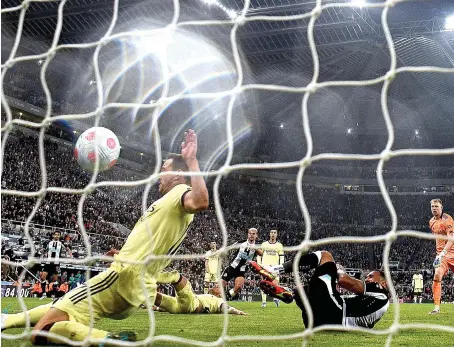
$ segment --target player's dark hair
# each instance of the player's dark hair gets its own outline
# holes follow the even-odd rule
[[[186,162],[181,154],[173,153],[169,153],[166,159],[167,160],[171,159],[172,161],[172,171],[179,171],[179,170],[187,172],[189,169],[186,163]],[[186,183],[186,184],[190,185],[191,181],[189,176],[184,176]]]

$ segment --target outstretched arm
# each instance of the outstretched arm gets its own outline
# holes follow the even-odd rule
[[[247,316],[248,314],[242,311],[231,306],[227,306],[228,314],[237,315],[243,315]]]
[[[191,182],[192,190],[184,195],[184,207],[187,212],[194,213],[208,209],[209,203],[209,194],[204,180],[202,176],[191,176]],[[182,144],[182,148],[181,153],[187,164],[189,171],[194,172],[200,172],[198,161],[196,157],[197,151],[197,137],[194,130],[190,129],[185,134],[185,139]]]

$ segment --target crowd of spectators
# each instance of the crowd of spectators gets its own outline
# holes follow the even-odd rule
[[[228,239],[226,245],[246,240],[246,232],[249,227],[258,227],[260,240],[266,241],[270,228],[279,230],[279,240],[286,246],[298,245],[306,236],[306,229],[299,204],[294,182],[265,180],[237,174],[229,176],[222,180],[219,191]],[[390,213],[380,194],[347,194],[336,185],[313,185],[303,184],[304,199],[311,217],[311,241],[328,237],[347,236],[367,237],[386,234],[390,230],[391,222]],[[17,130],[9,139],[5,147],[2,178],[2,189],[37,192],[42,186],[83,189],[92,177],[79,167],[72,154],[71,147],[62,146],[48,139],[44,140],[45,152],[45,172],[40,166],[37,137],[26,135]],[[82,206],[83,226],[88,234],[93,254],[102,254],[111,248],[120,248],[126,236],[116,225],[117,223],[130,230],[141,215],[143,186],[131,188],[105,187],[94,190],[87,195]],[[34,238],[46,239],[54,227],[66,229],[72,236],[74,243],[83,249],[83,240],[77,217],[77,213],[81,196],[76,194],[46,192],[31,221],[35,225],[40,225],[38,235],[31,233]],[[431,266],[435,253],[434,242],[411,237],[400,237],[392,243],[390,259],[398,264],[393,275],[400,296],[407,295],[411,276],[415,271],[424,270],[427,285],[432,275]],[[333,253],[336,259],[346,267],[368,270],[382,266],[384,243],[333,243],[322,246]],[[196,216],[179,253],[202,254],[206,252],[211,241],[216,241],[219,246],[224,242],[212,199],[210,209]],[[393,194],[391,198],[398,218],[398,228],[428,232],[427,223],[430,217],[429,201],[433,197],[425,194],[409,195]],[[24,231],[12,227],[14,223],[24,222],[38,202],[38,198],[3,194],[1,210],[5,225],[10,225],[12,234]],[[205,263],[201,260],[176,261],[172,265],[190,278],[196,288],[201,288]],[[107,180],[130,181],[144,178],[144,173],[133,172],[116,167],[99,175],[98,181]],[[454,207],[454,194],[447,194],[442,197],[448,209]],[[445,296],[452,299],[452,277],[447,277]],[[148,196],[147,205],[159,196],[156,187],[152,187]],[[256,277],[249,275],[246,290],[256,287]],[[284,283],[292,284],[292,276],[282,278]],[[212,180],[207,181],[212,196]],[[78,255],[85,257],[82,249]],[[289,253],[286,258],[291,259],[293,254]]]

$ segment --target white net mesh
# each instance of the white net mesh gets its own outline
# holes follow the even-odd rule
[[[2,14],[15,11],[20,12],[15,42],[8,58],[2,66],[2,83],[7,70],[20,62],[44,59],[40,76],[48,107],[44,119],[38,123],[13,118],[2,87],[1,100],[7,119],[2,130],[2,154],[0,166],[3,173],[3,153],[8,136],[14,124],[39,128],[39,162],[41,169],[41,188],[37,191],[2,190],[2,194],[37,198],[33,209],[26,221],[24,231],[29,243],[33,245],[29,230],[30,224],[46,193],[81,194],[78,209],[78,222],[87,252],[86,260],[67,260],[78,265],[88,260],[109,259],[105,257],[93,257],[89,240],[84,226],[82,212],[87,195],[96,188],[114,186],[132,187],[146,185],[143,197],[143,211],[147,208],[147,196],[152,185],[160,176],[159,170],[162,157],[157,119],[161,109],[173,101],[185,99],[213,99],[228,95],[227,122],[226,130],[228,143],[227,159],[220,169],[198,174],[215,176],[213,197],[223,239],[219,253],[224,254],[233,247],[227,247],[228,235],[220,201],[219,188],[222,177],[230,172],[251,169],[270,169],[299,168],[296,183],[297,196],[304,219],[305,239],[299,246],[285,247],[285,251],[297,251],[294,264],[294,272],[297,285],[301,284],[296,261],[309,249],[333,243],[368,243],[385,242],[383,265],[393,302],[399,302],[392,284],[389,263],[390,246],[397,238],[406,236],[433,239],[433,235],[410,230],[397,230],[397,216],[384,182],[383,169],[386,162],[398,156],[447,155],[454,154],[454,148],[438,149],[412,149],[392,150],[394,139],[394,130],[388,108],[388,90],[395,76],[404,72],[414,72],[440,74],[454,73],[454,68],[443,68],[432,66],[408,66],[397,68],[397,57],[387,19],[394,5],[404,1],[392,0],[369,4],[361,2],[362,7],[382,9],[381,25],[385,35],[391,61],[388,72],[376,79],[357,81],[336,81],[318,82],[320,63],[314,39],[314,25],[321,14],[329,8],[352,7],[354,2],[329,3],[322,5],[322,0],[317,0],[310,12],[292,16],[260,16],[248,15],[250,1],[245,1],[241,13],[228,12],[230,20],[179,21],[180,5],[178,0],[173,1],[173,19],[163,31],[167,35],[177,28],[200,26],[231,26],[230,40],[237,76],[236,86],[231,90],[215,93],[192,93],[169,96],[169,70],[165,63],[161,67],[165,82],[159,99],[149,104],[123,103],[105,103],[103,83],[99,66],[99,54],[102,46],[115,39],[133,37],[154,31],[112,33],[116,24],[119,8],[119,0],[113,2],[113,15],[108,29],[100,41],[90,43],[58,45],[63,22],[63,13],[66,0],[59,3],[57,24],[51,47],[44,54],[16,57],[23,30],[25,16],[31,1],[24,1],[20,6],[1,9]],[[156,151],[156,164],[153,174],[145,180],[129,182],[111,181],[97,182],[98,168],[93,174],[89,183],[81,190],[47,186],[44,140],[46,126],[58,120],[72,120],[94,118],[94,126],[98,125],[103,111],[116,107],[131,108],[144,108],[153,110],[152,125]],[[305,171],[312,163],[326,159],[339,160],[378,160],[377,178],[381,193],[391,216],[392,228],[386,235],[367,237],[338,237],[326,238],[315,241],[311,240],[311,219],[304,198],[302,184]],[[231,165],[234,145],[232,129],[232,114],[235,103],[240,95],[248,90],[281,91],[301,94],[302,110],[302,121],[308,151],[302,160],[294,162]],[[383,83],[381,91],[381,108],[388,135],[386,146],[380,154],[363,155],[330,153],[313,155],[313,142],[309,124],[308,99],[321,88],[349,86],[369,86]],[[307,37],[313,62],[313,76],[309,84],[297,88],[267,84],[244,84],[241,60],[237,39],[237,30],[247,22],[260,21],[288,21],[308,19]],[[98,106],[95,111],[83,114],[67,114],[51,117],[52,98],[46,79],[46,71],[50,62],[58,51],[66,49],[84,49],[94,47],[93,61],[98,99]],[[253,335],[229,336],[227,330],[229,320],[228,315],[224,314],[224,325],[221,336],[214,342],[203,342],[172,336],[155,336],[155,317],[149,308],[150,324],[148,338],[140,344],[156,341],[170,341],[202,346],[221,345],[226,342],[241,341],[275,340],[304,338],[304,342],[317,331],[324,330],[326,326],[312,328],[313,318],[305,293],[301,292],[309,317],[309,328],[296,334],[272,336]],[[390,345],[394,335],[401,330],[418,328],[431,329],[454,333],[454,327],[414,323],[406,324],[400,323],[399,305],[395,305],[393,324],[388,329],[378,330],[329,326],[338,330],[357,330],[371,334],[387,335],[386,346]],[[31,334],[30,321],[22,334],[14,335],[2,334],[3,339],[21,339]],[[176,255],[171,259],[202,259],[205,255]],[[62,342],[74,345],[84,344],[61,338]],[[26,308],[23,298],[18,296],[21,307],[25,312]],[[147,261],[170,256],[157,257],[150,255]],[[40,260],[30,257],[29,264]],[[20,280],[25,279],[23,271]],[[166,61],[166,51],[162,60]],[[118,342],[120,346],[128,342]],[[215,3],[225,10],[219,3]]]

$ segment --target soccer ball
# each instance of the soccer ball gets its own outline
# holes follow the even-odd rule
[[[74,153],[75,158],[83,169],[89,171],[93,171],[95,167],[96,155],[96,149],[98,150],[99,164],[99,171],[104,171],[115,165],[120,153],[120,145],[117,136],[109,129],[102,127],[93,127],[82,133],[78,139],[75,146]]]

